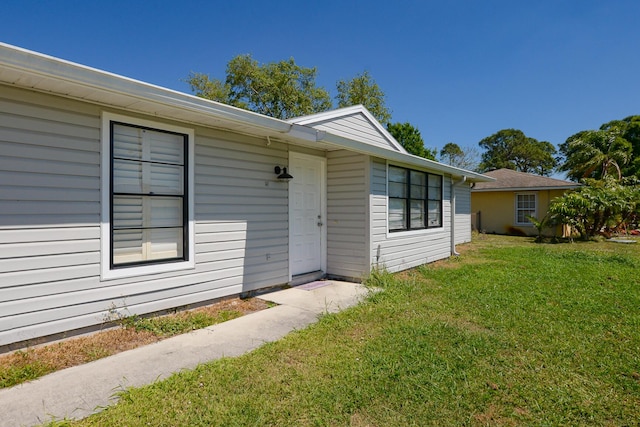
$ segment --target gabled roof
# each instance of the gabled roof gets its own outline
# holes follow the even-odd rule
[[[409,154],[404,150],[362,106],[351,107],[352,113],[361,114],[388,144],[373,144],[353,135],[343,135],[302,124],[308,121],[312,122],[322,115],[329,120],[345,114],[349,109],[337,110],[301,118],[299,122],[281,120],[158,86],[17,47],[0,42],[0,84],[13,86],[162,118],[264,138],[268,141],[277,141],[327,151],[346,149],[351,151],[384,159],[411,167],[424,168],[450,175],[454,178],[464,178],[471,182],[490,181],[494,179],[481,174],[457,168]]]
[[[577,183],[543,176],[516,171],[509,169],[503,168],[487,172],[483,174],[496,179],[492,182],[478,182],[471,191],[476,192],[503,191],[528,191],[558,189],[574,189],[581,186]]]
[[[330,132],[337,135],[358,140],[362,142],[387,148],[403,153],[408,153],[379,122],[375,118],[362,104],[352,106],[290,119],[288,122],[308,126]]]

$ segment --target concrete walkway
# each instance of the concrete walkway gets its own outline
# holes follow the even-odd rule
[[[302,329],[315,322],[321,314],[335,312],[357,304],[369,291],[362,285],[336,281],[321,281],[262,295],[258,298],[274,302],[280,305],[229,321],[82,365],[56,372],[36,380],[7,389],[0,390],[0,426],[29,426],[64,418],[81,419],[117,401],[116,393],[130,387],[137,387],[149,384],[185,369],[191,369],[202,363],[225,357],[238,356],[253,350],[265,343],[278,340],[294,330]]]

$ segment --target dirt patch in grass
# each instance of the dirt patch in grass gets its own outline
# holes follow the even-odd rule
[[[146,318],[131,317],[123,320],[121,326],[80,337],[65,340],[42,346],[28,348],[0,356],[0,388],[9,387],[66,368],[86,363],[121,352],[156,342],[169,337],[205,326],[222,322],[271,307],[268,302],[257,298],[243,299],[233,298],[191,310]]]

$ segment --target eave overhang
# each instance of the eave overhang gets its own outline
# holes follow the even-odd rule
[[[9,45],[0,42],[0,84],[8,85],[83,101],[108,107],[149,115],[160,118],[266,138],[326,151],[344,149],[387,160],[396,164],[425,169],[449,175],[455,179],[465,177],[470,182],[490,182],[496,179],[478,173],[457,168],[434,161],[339,136],[303,125],[277,119],[122,76]]]

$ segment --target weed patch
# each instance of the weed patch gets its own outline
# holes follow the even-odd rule
[[[176,313],[169,315],[149,317],[145,318],[134,316],[121,319],[121,328],[107,330],[90,335],[63,341],[39,347],[31,348],[0,356],[0,388],[10,387],[42,376],[61,369],[82,364],[157,341],[172,336],[226,321],[270,306],[267,302],[257,299],[242,300],[238,299],[231,299],[189,311]]]

